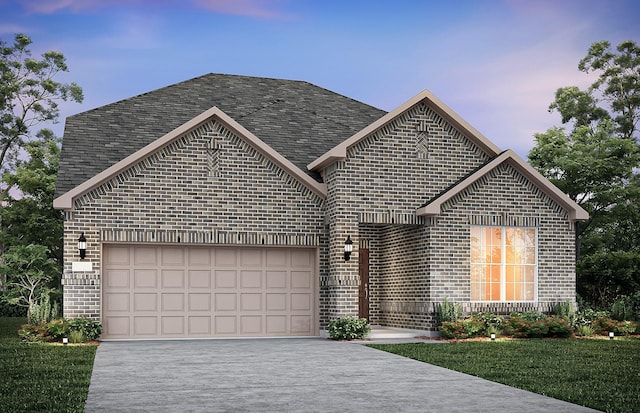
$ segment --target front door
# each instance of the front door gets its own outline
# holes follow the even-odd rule
[[[369,319],[369,249],[360,248],[358,252],[359,262],[359,276],[360,280],[359,289],[359,317]]]

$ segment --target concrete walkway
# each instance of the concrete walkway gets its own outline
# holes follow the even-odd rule
[[[98,348],[85,412],[357,412],[463,412],[476,411],[507,412],[586,412],[593,410],[380,351],[357,344],[317,338],[303,339],[259,339],[104,342]]]

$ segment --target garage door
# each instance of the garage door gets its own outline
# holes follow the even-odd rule
[[[245,336],[250,337],[275,336],[302,336],[317,335],[315,249],[227,247],[196,247],[105,245],[103,249],[102,316],[104,329],[103,338],[156,338]]]

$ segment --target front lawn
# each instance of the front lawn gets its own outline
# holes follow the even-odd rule
[[[612,341],[605,339],[535,339],[484,341],[475,341],[441,344],[427,344],[423,343],[369,346],[382,350],[501,383],[607,412],[640,412],[640,338],[617,338]]]
[[[0,318],[0,404],[2,412],[83,412],[90,381],[95,353],[97,345],[68,345],[32,343],[21,343],[16,333],[20,325],[27,321],[22,318]]]

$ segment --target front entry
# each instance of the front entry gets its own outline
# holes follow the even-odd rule
[[[359,288],[359,318],[364,318],[369,320],[369,250],[361,247],[358,252],[359,262],[359,277],[360,281]]]

